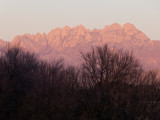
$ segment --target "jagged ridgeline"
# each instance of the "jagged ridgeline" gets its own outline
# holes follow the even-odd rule
[[[105,26],[104,29],[93,29],[91,30],[86,28],[82,25],[81,25],[71,28],[68,26],[66,26],[62,28],[58,28],[51,30],[48,34],[44,33],[43,34],[39,33],[38,33],[34,35],[29,34],[25,34],[20,36],[16,36],[9,44],[14,45],[18,45],[23,48],[30,51],[34,52],[39,55],[42,59],[50,60],[55,59],[64,58],[67,64],[78,65],[80,64],[80,52],[85,52],[89,51],[92,46],[101,46],[105,44],[107,44],[111,47],[122,48],[126,50],[133,51],[133,53],[141,62],[146,68],[156,68],[160,67],[160,42],[155,40],[151,40],[141,31],[136,28],[133,24],[127,23],[122,26],[116,23],[109,26]],[[2,40],[0,40],[0,47],[2,48],[8,44],[8,43]]]

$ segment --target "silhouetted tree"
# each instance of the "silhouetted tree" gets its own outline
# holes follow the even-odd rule
[[[7,120],[12,118],[18,119],[18,109],[22,104],[27,93],[31,91],[34,85],[34,82],[32,82],[33,78],[32,77],[36,70],[38,65],[38,61],[35,55],[27,52],[25,52],[21,49],[17,47],[12,47],[14,48],[9,48],[5,51],[1,57],[1,82],[3,83],[2,92],[2,96],[0,101],[1,113],[0,111],[1,117],[3,120],[7,119]]]
[[[150,108],[145,108],[152,100],[153,93],[156,92],[154,88],[154,81],[156,81],[156,74],[153,72],[145,73],[142,67],[139,63],[137,59],[131,53],[116,49],[111,49],[106,45],[103,47],[99,47],[93,48],[90,53],[82,54],[84,60],[82,66],[81,73],[81,77],[79,81],[77,81],[77,87],[79,90],[77,95],[78,101],[82,106],[85,112],[84,115],[89,119],[93,119],[104,120],[108,119],[113,120],[122,120],[126,119],[129,120],[133,120],[138,119],[142,117],[147,118],[150,116],[141,109],[148,109]],[[151,93],[146,94],[146,90]],[[146,105],[142,107],[144,104],[144,100],[146,103]],[[151,98],[149,100],[143,97]],[[146,88],[147,86],[151,89]]]
[[[110,49],[106,44],[105,46],[92,48],[90,52],[82,54],[83,61],[81,67],[67,66],[66,68],[62,60],[53,61],[49,63],[39,59],[35,54],[26,51],[18,47],[10,47],[2,52],[0,59],[0,119],[5,120],[71,120],[135,120],[139,119],[160,120],[160,81],[156,71],[148,71],[144,70],[132,53],[117,49]]]

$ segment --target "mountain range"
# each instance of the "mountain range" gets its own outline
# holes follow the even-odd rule
[[[146,36],[143,32],[137,29],[133,24],[127,23],[122,26],[120,24],[116,23],[108,26],[106,26],[102,29],[93,29],[91,30],[86,28],[82,25],[74,26],[76,27],[70,28],[69,26],[65,26],[62,28],[56,28],[50,31],[48,34],[44,33],[43,34],[39,33],[35,34],[36,35],[27,34],[16,36],[11,42],[7,42],[3,40],[0,40],[0,49],[2,49],[8,45],[18,45],[23,48],[29,51],[34,52],[42,59],[44,59],[48,61],[52,61],[54,59],[64,58],[65,62],[70,65],[79,65],[81,62],[81,52],[86,52],[90,50],[92,46],[101,46],[107,43],[110,47],[121,48],[128,51],[132,51],[135,56],[140,60],[141,64],[145,66],[147,68],[159,68],[160,66],[160,41],[156,40],[150,40],[150,38]]]

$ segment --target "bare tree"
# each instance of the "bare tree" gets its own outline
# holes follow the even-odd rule
[[[126,119],[133,120],[141,118],[141,117],[148,118],[147,114],[144,111],[146,110],[146,106],[141,107],[146,99],[143,97],[151,97],[150,94],[154,95],[155,89],[147,89],[145,86],[154,87],[154,82],[156,79],[156,74],[152,72],[144,73],[144,69],[139,63],[137,59],[129,52],[125,52],[121,50],[115,49],[110,49],[106,44],[104,47],[100,47],[92,48],[91,52],[82,55],[84,60],[81,69],[81,79],[77,83],[79,89],[79,93],[77,97],[79,102],[83,107],[85,112],[84,115],[89,119],[94,119],[103,120],[107,119],[122,120]],[[146,93],[145,89],[150,90],[151,94]],[[145,110],[143,111],[144,107]],[[147,103],[148,105],[148,100]]]
[[[103,47],[96,47],[86,54],[82,54],[83,62],[80,68],[77,68],[73,66],[64,67],[63,61],[60,60],[49,63],[38,59],[35,55],[24,50],[18,47],[11,47],[4,51],[0,57],[0,119],[5,120],[33,120],[37,119],[42,120],[107,120],[138,120],[136,119],[145,120],[160,120],[160,81],[156,71],[148,71],[144,70],[132,53],[117,49],[111,49],[106,45]]]
[[[21,106],[25,97],[27,93],[31,91],[34,82],[32,82],[33,78],[33,72],[34,74],[36,70],[38,65],[38,61],[35,55],[27,52],[25,52],[21,49],[17,47],[11,47],[13,48],[8,48],[3,54],[1,57],[1,70],[4,70],[2,71],[1,72],[1,81],[3,81],[3,85],[2,92],[3,97],[1,97],[0,104],[1,107],[3,108],[0,114],[1,114],[2,119],[11,119],[12,117],[16,119],[18,116],[19,115],[14,113],[18,113],[18,110],[19,106]]]

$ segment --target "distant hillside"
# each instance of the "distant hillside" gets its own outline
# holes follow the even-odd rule
[[[21,36],[17,36],[8,44],[14,45],[18,45],[18,44],[22,47],[30,51],[32,51],[39,55],[42,59],[51,60],[53,59],[64,58],[67,64],[78,65],[80,62],[80,52],[85,52],[89,50],[93,46],[97,46],[107,44],[112,47],[119,48],[124,48],[122,49],[133,51],[133,54],[138,57],[138,58],[145,67],[150,68],[155,68],[160,67],[160,41],[150,40],[144,33],[137,29],[134,25],[129,23],[125,24],[122,26],[116,23],[109,26],[105,26],[105,28],[103,29],[95,29],[91,30],[87,29],[82,25],[77,26],[73,28],[66,26],[62,28],[58,28],[54,29],[47,34],[45,33],[42,34],[38,33],[34,35],[28,34],[26,34]],[[0,40],[0,48],[1,48],[7,45],[7,42]]]

